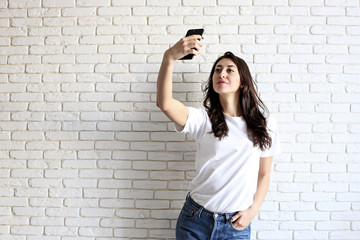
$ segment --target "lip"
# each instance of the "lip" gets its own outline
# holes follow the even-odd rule
[[[221,81],[221,80],[217,82],[218,85],[222,85],[229,84],[225,81]]]

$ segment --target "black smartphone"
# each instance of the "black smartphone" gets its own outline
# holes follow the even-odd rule
[[[189,29],[186,34],[186,37],[193,35],[201,35],[201,37],[204,31],[204,29]],[[191,60],[194,56],[194,54],[189,54],[180,59],[178,60]]]

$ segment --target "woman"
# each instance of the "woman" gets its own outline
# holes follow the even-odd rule
[[[264,115],[267,110],[257,94],[254,83],[247,65],[243,60],[228,52],[223,55],[214,63],[205,91],[204,108],[198,109],[186,106],[172,97],[172,77],[174,62],[187,54],[197,55],[202,45],[200,35],[194,35],[182,39],[165,52],[159,73],[157,85],[157,105],[174,123],[178,132],[190,133],[197,143],[196,164],[196,176],[190,184],[190,190],[183,208],[179,216],[176,229],[176,238],[180,240],[197,239],[203,240],[210,239],[250,239],[251,234],[250,223],[257,214],[268,190],[270,179],[270,172],[273,156],[279,152],[279,148],[276,125],[274,119]]]

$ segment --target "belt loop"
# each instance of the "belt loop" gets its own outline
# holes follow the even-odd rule
[[[187,201],[190,195],[190,192],[188,192],[186,198]]]
[[[226,221],[227,224],[231,222],[230,219],[230,213],[226,213],[225,215]]]
[[[198,212],[198,216],[200,219],[201,215],[201,214],[204,208],[202,207],[201,207]]]

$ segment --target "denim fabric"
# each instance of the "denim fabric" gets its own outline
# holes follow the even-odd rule
[[[207,210],[197,203],[188,195],[185,203],[179,215],[176,227],[176,239],[179,240],[231,240],[235,239],[250,240],[251,234],[251,224],[243,230],[238,230],[233,227],[230,218],[237,213],[214,213]]]

